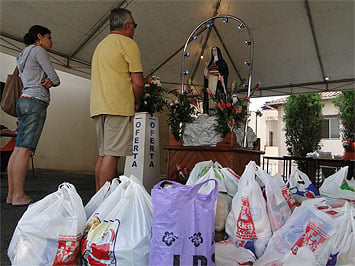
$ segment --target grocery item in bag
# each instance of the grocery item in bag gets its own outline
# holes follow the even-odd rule
[[[83,259],[83,264],[88,265],[148,265],[150,246],[151,233],[152,211],[151,197],[140,182],[133,176],[128,177],[124,176],[120,176],[121,183],[117,187],[104,201],[88,221],[82,241],[81,246],[81,251]]]

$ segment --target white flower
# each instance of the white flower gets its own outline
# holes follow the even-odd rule
[[[232,101],[233,105],[237,103],[238,101],[238,96],[234,94],[232,96]]]

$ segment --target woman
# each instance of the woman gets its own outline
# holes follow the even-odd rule
[[[17,64],[24,87],[22,94],[16,105],[16,110],[18,117],[18,125],[16,143],[15,148],[9,160],[7,171],[8,177],[8,193],[6,203],[15,206],[25,206],[30,204],[32,200],[24,191],[25,177],[28,169],[29,159],[32,153],[34,153],[36,148],[45,122],[47,109],[50,99],[49,88],[60,85],[60,81],[49,60],[46,50],[49,51],[52,47],[51,32],[46,27],[35,25],[30,28],[28,32],[24,37],[24,42],[27,47],[21,52],[17,58]]]

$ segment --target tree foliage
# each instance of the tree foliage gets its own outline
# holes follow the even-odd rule
[[[339,116],[341,120],[343,126],[341,130],[342,136],[342,140],[345,141],[351,138],[351,133],[354,133],[355,131],[355,91],[343,91],[343,92],[337,95],[337,97],[332,100],[333,104],[339,109]]]
[[[285,114],[284,118],[285,124],[285,132],[287,149],[291,156],[300,157],[305,157],[307,153],[321,149],[319,144],[321,137],[322,117],[322,105],[321,96],[318,94],[305,94],[303,95],[291,95],[288,99],[285,105]]]

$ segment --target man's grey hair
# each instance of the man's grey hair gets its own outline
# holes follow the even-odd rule
[[[116,9],[112,9],[110,15],[110,29],[111,31],[116,30],[120,30],[124,28],[126,22],[133,22],[133,20],[131,12],[129,10],[122,8],[114,8]]]

